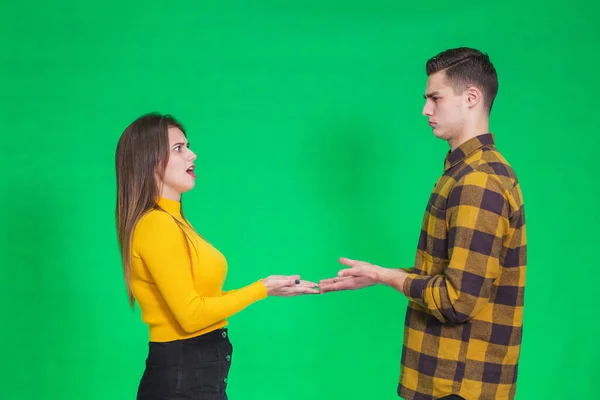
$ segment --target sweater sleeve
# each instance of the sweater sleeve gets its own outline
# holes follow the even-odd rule
[[[161,212],[155,212],[148,215],[141,221],[136,231],[136,250],[145,263],[169,309],[183,330],[188,333],[196,332],[225,319],[235,314],[255,302],[266,297],[266,289],[263,283],[258,281],[235,291],[222,296],[210,297],[201,296],[195,289],[188,254],[181,231],[177,224],[168,213]]]

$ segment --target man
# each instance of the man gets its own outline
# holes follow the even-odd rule
[[[377,284],[386,284],[405,294],[409,300],[405,323],[401,373],[397,393],[404,399],[513,399],[516,391],[517,368],[521,342],[526,262],[526,243],[525,220],[522,196],[515,172],[495,147],[494,137],[489,131],[489,117],[498,87],[496,72],[487,55],[468,47],[446,50],[427,61],[426,70],[428,77],[423,111],[435,136],[448,142],[451,148],[445,159],[444,171],[435,187],[427,205],[413,268],[389,269],[365,262],[341,258],[341,263],[350,267],[339,272],[338,277],[320,281],[321,292],[357,289]]]

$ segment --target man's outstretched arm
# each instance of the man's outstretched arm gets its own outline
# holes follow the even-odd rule
[[[403,293],[412,301],[428,311],[441,322],[460,323],[467,321],[476,315],[487,303],[491,295],[493,282],[498,276],[500,267],[499,260],[503,240],[509,231],[509,201],[505,192],[496,178],[481,172],[472,172],[461,179],[448,198],[447,219],[450,230],[448,241],[449,264],[442,273],[434,275],[418,275],[403,269],[389,269],[361,261],[341,259],[342,264],[351,267],[338,272],[338,282],[328,283],[321,287],[321,292],[349,289],[355,289],[380,283],[390,286]]]

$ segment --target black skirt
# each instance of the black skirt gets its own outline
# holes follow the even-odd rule
[[[149,354],[146,361],[146,367],[138,389],[137,400],[227,400],[226,389],[233,348],[226,327],[195,338],[165,342],[149,342]]]

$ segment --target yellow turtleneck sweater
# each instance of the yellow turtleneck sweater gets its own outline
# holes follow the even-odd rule
[[[142,319],[149,327],[151,342],[162,342],[199,336],[227,325],[227,318],[257,301],[266,297],[267,293],[265,286],[259,281],[237,290],[226,292],[221,291],[227,272],[227,263],[225,257],[216,249],[200,237],[181,216],[181,203],[161,197],[158,204],[165,211],[153,210],[145,214],[137,224],[133,234],[131,287],[135,298],[140,307]],[[181,230],[173,218],[181,222],[188,235],[193,268],[189,265],[189,256]]]

